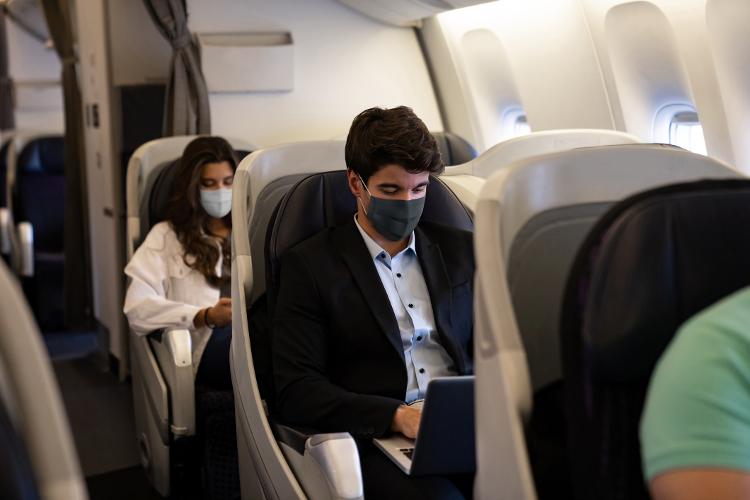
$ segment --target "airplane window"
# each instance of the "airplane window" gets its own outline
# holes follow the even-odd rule
[[[502,121],[503,139],[507,139],[530,133],[531,129],[528,123],[527,116],[521,108],[514,107],[504,112]]]
[[[516,118],[514,126],[514,135],[517,136],[524,135],[530,133],[531,131],[526,115],[521,115]]]
[[[670,122],[669,135],[669,143],[673,144],[698,154],[707,155],[707,150],[705,142],[703,129],[699,120],[697,113],[693,111],[683,111],[675,114]]]

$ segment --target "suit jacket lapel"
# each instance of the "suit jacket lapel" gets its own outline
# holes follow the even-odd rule
[[[452,305],[452,291],[447,271],[440,247],[429,239],[418,226],[416,232],[416,243],[418,259],[420,263],[430,297],[437,329],[443,346],[452,358],[460,374],[465,372],[465,363],[460,349],[452,335],[451,317]]]
[[[377,270],[370,254],[353,220],[349,224],[341,227],[337,234],[339,246],[342,257],[348,266],[359,289],[383,332],[394,347],[401,359],[405,360],[399,327]]]

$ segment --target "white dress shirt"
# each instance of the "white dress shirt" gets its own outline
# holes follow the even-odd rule
[[[399,327],[408,378],[405,399],[407,403],[424,398],[429,381],[435,377],[450,376],[458,374],[451,358],[439,342],[430,298],[416,251],[416,234],[412,232],[407,248],[392,257],[367,234],[359,224],[355,214],[355,222],[373,260],[379,276],[388,297]]]
[[[198,364],[212,333],[209,327],[196,328],[193,323],[195,315],[203,308],[215,305],[220,295],[219,289],[209,285],[205,278],[201,273],[185,264],[183,259],[184,250],[169,222],[162,222],[154,225],[125,268],[125,273],[131,280],[125,299],[124,310],[133,331],[139,335],[145,335],[155,330],[166,328],[182,328],[190,331],[192,343],[193,371],[197,371]],[[216,269],[217,276],[221,276],[223,257],[220,251]]]

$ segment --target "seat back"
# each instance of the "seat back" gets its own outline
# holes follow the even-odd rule
[[[444,165],[457,165],[466,163],[476,158],[477,153],[474,147],[467,141],[458,135],[451,132],[443,131],[445,132],[431,132],[435,139],[441,154]]]
[[[561,324],[569,439],[577,444],[570,454],[574,481],[579,498],[613,499],[618,498],[648,498],[641,467],[638,428],[647,387],[653,368],[680,325],[693,315],[724,297],[750,284],[750,233],[750,180],[708,180],[664,187],[640,193],[613,206],[590,232],[577,254],[566,288]]]
[[[8,167],[8,154],[10,147],[10,138],[6,138],[0,145],[0,208],[8,207],[8,185],[7,181]]]
[[[14,184],[12,190],[12,214],[15,223],[28,222],[33,226],[33,257],[34,275],[25,281],[24,287],[38,323],[46,331],[64,329],[64,266],[65,262],[64,241],[65,198],[64,137],[51,135],[38,137],[26,141],[15,160]]]
[[[6,168],[6,179],[7,205],[12,212],[15,195],[15,189],[17,173],[19,168],[18,163],[20,156],[22,152],[28,144],[40,139],[55,137],[62,137],[61,132],[50,130],[39,130],[35,131],[27,130],[19,130],[8,134],[8,139],[6,143],[8,148],[5,154]]]
[[[611,204],[635,192],[679,181],[707,178],[734,178],[740,175],[723,163],[676,148],[653,145],[619,145],[576,149],[517,161],[491,177],[482,190],[476,212],[477,293],[475,363],[478,382],[478,398],[485,401],[498,391],[493,385],[503,378],[512,381],[505,395],[511,399],[478,409],[479,442],[487,445],[479,449],[479,483],[484,488],[500,487],[496,476],[480,464],[515,460],[519,455],[498,459],[497,452],[506,446],[494,441],[517,435],[520,440],[511,449],[518,453],[524,441],[515,423],[506,416],[508,428],[498,431],[505,405],[510,405],[517,420],[529,412],[533,393],[535,407],[551,407],[547,415],[535,411],[530,426],[541,425],[537,418],[553,423],[562,421],[559,397],[562,374],[559,341],[559,318],[565,282],[575,254],[592,225]]]
[[[328,227],[334,227],[350,222],[357,209],[356,200],[349,191],[346,171],[332,171],[332,172],[313,174],[301,180],[291,188],[281,200],[269,223],[267,234],[266,253],[267,294],[271,311],[277,294],[280,275],[279,262],[284,252],[295,245]],[[433,178],[427,193],[421,221],[438,223],[450,227],[473,231],[473,223],[470,214],[453,192],[438,179]]]
[[[8,153],[10,149],[10,137],[4,133],[2,142],[0,142],[0,253],[3,260],[10,265],[11,259],[13,230],[11,226],[10,213],[8,208],[9,186],[7,181],[8,169]]]
[[[41,336],[17,283],[4,263],[0,262],[0,334],[0,441],[0,460],[2,464],[0,475],[0,495],[4,498],[44,498],[87,499],[87,493],[75,452],[69,427],[52,369]]]
[[[232,290],[233,332],[230,358],[236,409],[238,449],[242,498],[276,499],[304,498],[304,493],[282,453],[271,430],[266,414],[256,371],[269,373],[270,365],[257,367],[253,355],[258,352],[266,352],[268,346],[258,342],[250,328],[249,316],[257,311],[249,311],[250,307],[263,305],[261,299],[265,292],[265,246],[268,224],[279,202],[289,189],[299,181],[313,173],[345,169],[344,156],[344,140],[295,143],[268,148],[251,154],[240,163],[234,180],[232,210],[233,233]],[[268,360],[258,359],[261,364]]]
[[[670,183],[703,178],[728,178],[740,175],[722,162],[676,148],[657,145],[621,145],[580,149],[532,158],[513,164],[509,169],[505,192],[501,200],[504,206],[501,223],[504,260],[507,274],[507,281],[517,323],[526,349],[534,388],[539,389],[559,379],[561,373],[558,340],[560,307],[565,283],[575,254],[590,228],[613,203],[635,192]]]
[[[34,252],[63,253],[65,198],[64,150],[64,138],[60,136],[42,136],[29,141],[21,149],[16,161],[15,184],[13,192],[14,219],[18,222],[28,221],[34,226]]]
[[[530,157],[579,148],[606,145],[634,144],[643,142],[636,137],[619,131],[601,129],[563,129],[529,133],[499,143],[490,148],[475,159],[464,164],[452,163],[446,169],[442,178],[459,196],[468,207],[473,210],[484,181],[496,172],[517,161]]]

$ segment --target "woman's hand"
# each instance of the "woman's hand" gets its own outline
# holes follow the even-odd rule
[[[230,298],[220,298],[218,302],[215,305],[208,308],[202,309],[197,313],[194,319],[194,325],[198,328],[205,326],[207,326],[206,321],[210,324],[216,327],[223,327],[231,323],[232,319],[231,300]]]

